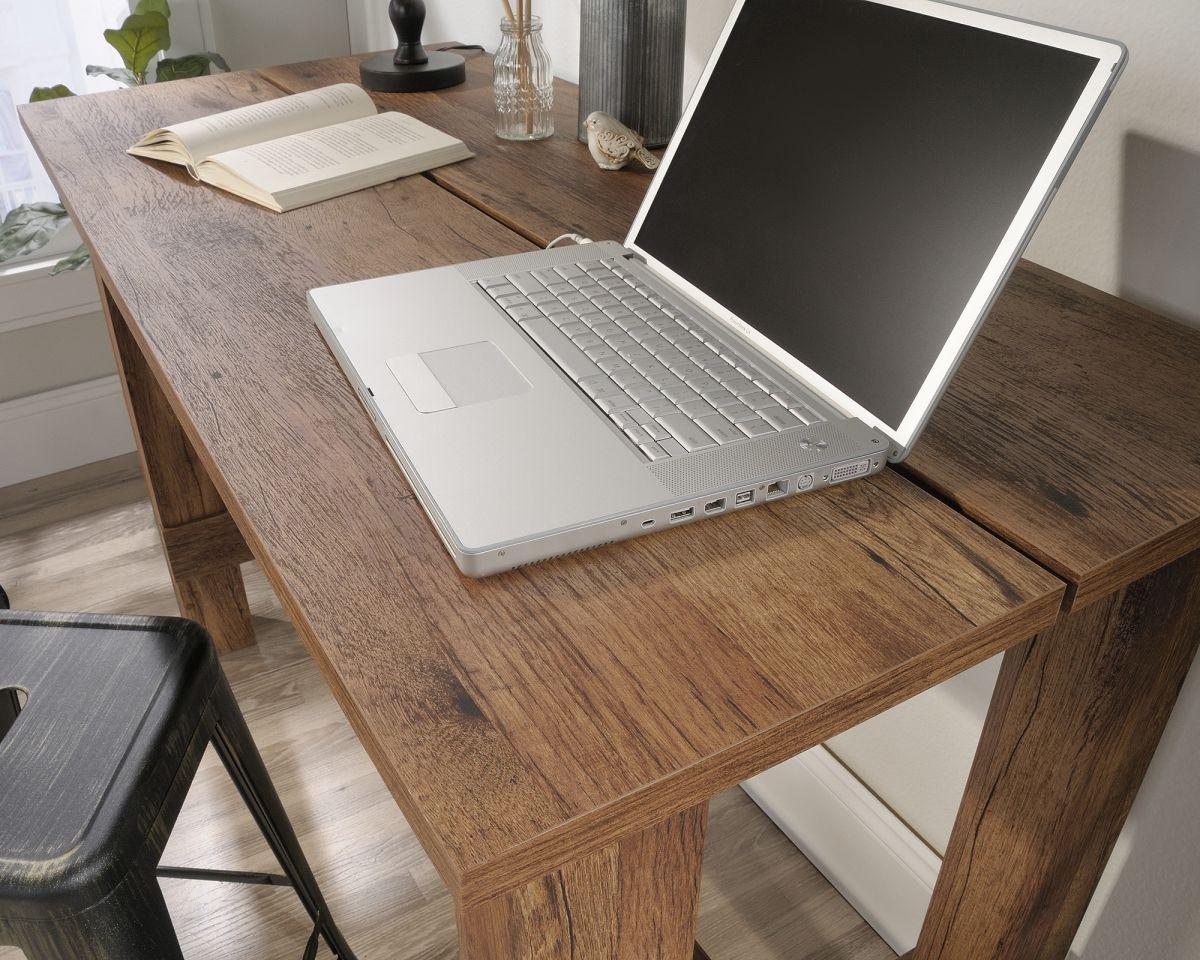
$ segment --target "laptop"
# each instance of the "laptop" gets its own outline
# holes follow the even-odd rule
[[[1046,208],[1126,62],[1120,43],[931,0],[743,0],[735,5],[624,243],[603,240],[311,290],[311,313],[459,569],[474,577],[731,513],[873,475],[908,454]]]

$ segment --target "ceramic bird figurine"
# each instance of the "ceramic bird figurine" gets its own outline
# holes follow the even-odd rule
[[[660,160],[644,146],[644,139],[631,129],[610,115],[601,111],[594,111],[585,119],[589,151],[602,170],[617,170],[626,166],[632,156],[648,169],[658,168]]]

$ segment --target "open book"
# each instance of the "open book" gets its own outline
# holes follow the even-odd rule
[[[369,95],[356,85],[346,83],[266,101],[201,118],[173,124],[145,135],[127,153],[183,165],[198,179],[280,213],[473,156],[463,142],[402,113],[378,113]]]

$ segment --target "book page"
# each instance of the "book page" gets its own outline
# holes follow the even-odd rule
[[[218,154],[209,160],[273,196],[320,182],[349,177],[367,170],[410,161],[408,173],[424,168],[419,161],[428,156],[430,167],[471,155],[461,141],[406,115],[390,112],[349,121]]]
[[[344,83],[262,102],[201,118],[170,125],[164,129],[177,137],[187,149],[196,165],[215,154],[350,120],[374,115],[376,110],[371,97],[361,88],[351,83]]]

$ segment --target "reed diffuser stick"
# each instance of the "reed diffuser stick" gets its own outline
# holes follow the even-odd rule
[[[523,45],[526,55],[525,99],[526,105],[526,134],[531,136],[533,128],[533,113],[535,92],[533,88],[533,66],[529,61],[529,55],[531,51],[532,7],[532,0],[517,0],[524,3],[525,11],[525,41]]]
[[[532,0],[501,0],[505,15],[511,26],[510,31],[515,44],[516,80],[516,101],[524,116],[525,135],[533,137],[535,110],[539,107],[538,94],[534,80],[536,64],[532,57]]]

